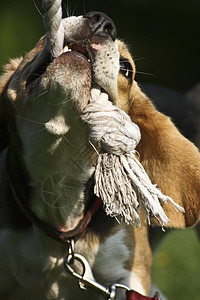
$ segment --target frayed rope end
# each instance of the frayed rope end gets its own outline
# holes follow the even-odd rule
[[[123,221],[127,224],[134,224],[137,226],[141,226],[140,215],[140,210],[144,215],[150,225],[150,218],[155,217],[160,223],[162,227],[170,221],[166,215],[158,199],[166,203],[168,201],[172,203],[177,210],[184,211],[184,209],[175,203],[170,197],[163,195],[161,191],[152,184],[144,169],[133,153],[128,153],[120,155],[117,155],[109,153],[101,153],[97,160],[95,174],[95,184],[94,191],[97,196],[101,197],[104,204],[105,212],[109,215],[116,218],[119,222]]]

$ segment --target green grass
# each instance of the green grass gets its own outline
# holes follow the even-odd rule
[[[177,230],[173,231],[166,235],[166,237],[155,253],[153,266],[152,273],[152,277],[154,282],[163,294],[170,300],[200,300],[200,242],[198,238],[194,229],[188,229],[186,230]]]

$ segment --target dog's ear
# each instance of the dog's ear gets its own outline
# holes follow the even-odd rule
[[[134,82],[131,91],[131,102],[129,114],[134,122],[137,123],[141,131],[141,140],[137,149],[140,155],[141,161],[152,182],[158,186],[164,194],[172,197],[174,201],[185,209],[185,213],[177,212],[171,204],[163,204],[163,207],[170,221],[168,224],[171,227],[177,227],[181,228],[194,225],[198,220],[200,216],[200,155],[198,150],[191,142],[181,135],[170,119],[156,110],[154,106],[145,94],[140,89],[136,82]],[[151,223],[155,224],[159,224],[154,218]]]
[[[1,74],[0,81],[0,153],[6,146],[7,148],[8,140],[8,127],[7,129],[8,116],[6,107],[7,107],[6,103],[7,93],[7,88],[13,73],[14,73],[22,59],[23,58],[18,58],[20,59],[14,59],[10,60],[9,64],[6,64],[3,69],[4,72],[2,76]]]

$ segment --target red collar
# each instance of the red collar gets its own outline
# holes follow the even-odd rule
[[[151,297],[145,296],[133,290],[129,290],[131,291],[127,291],[126,294],[126,300],[161,300],[160,296],[159,296],[158,292],[155,293],[153,297]]]
[[[87,227],[92,218],[92,217],[97,211],[100,207],[102,203],[102,201],[100,197],[99,198],[95,196],[95,198],[90,205],[87,210],[87,211],[84,216],[73,230],[67,231],[59,231],[55,228],[45,223],[38,218],[30,209],[27,204],[22,203],[17,195],[16,191],[9,175],[8,173],[8,178],[10,187],[14,198],[19,207],[25,216],[30,222],[36,226],[48,236],[52,238],[65,244],[69,244],[69,240],[72,239],[75,241],[77,241]]]

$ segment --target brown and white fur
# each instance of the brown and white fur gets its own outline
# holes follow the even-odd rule
[[[163,206],[170,220],[169,226],[183,228],[195,224],[200,216],[200,155],[195,146],[180,134],[169,118],[157,111],[146,95],[142,92],[134,79],[135,71],[134,62],[125,44],[114,37],[112,21],[108,27],[93,31],[98,22],[98,12],[96,17],[91,14],[84,17],[71,17],[66,20],[66,40],[64,46],[71,46],[72,50],[64,53],[52,61],[45,61],[43,66],[35,67],[36,58],[44,45],[45,37],[41,38],[36,47],[23,58],[11,61],[4,69],[4,73],[0,80],[0,119],[1,157],[0,230],[0,300],[7,299],[17,300],[56,299],[103,299],[94,292],[80,290],[76,281],[64,271],[63,260],[67,253],[66,246],[48,237],[23,217],[13,198],[8,181],[7,172],[12,179],[19,197],[28,202],[31,209],[42,221],[60,230],[66,231],[74,228],[82,217],[84,209],[92,198],[92,189],[88,184],[93,172],[96,153],[88,140],[88,132],[80,117],[81,113],[90,100],[90,92],[94,82],[104,89],[113,101],[117,99],[118,106],[127,112],[140,128],[142,137],[137,149],[140,155],[140,160],[153,183],[157,184],[164,194],[171,196],[177,203],[185,208],[185,214],[178,212],[169,204]],[[81,238],[75,245],[75,251],[83,255],[90,263],[96,280],[107,286],[113,283],[123,283],[143,294],[148,295],[150,290],[151,252],[148,241],[147,226],[145,222],[141,228],[120,224],[113,218],[106,216],[102,208],[97,213]],[[125,299],[119,292],[117,299]],[[128,69],[132,68],[133,73],[131,77]],[[152,219],[152,224],[157,224],[156,220]],[[104,14],[101,26],[106,18]],[[123,68],[127,68],[127,72],[123,72]],[[120,56],[122,65],[120,71]],[[8,151],[2,150],[8,146]]]

